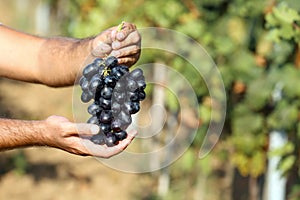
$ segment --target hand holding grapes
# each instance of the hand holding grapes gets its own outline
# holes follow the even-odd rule
[[[125,65],[129,67],[136,63],[139,58],[140,54],[141,44],[141,37],[134,24],[128,23],[123,21],[122,24],[118,26],[113,27],[101,33],[93,39],[92,46],[92,56],[99,57],[103,58],[110,55],[117,57],[119,64]]]
[[[45,130],[42,134],[43,139],[42,140],[44,145],[45,145],[63,150],[73,154],[85,156],[95,156],[104,158],[108,158],[121,152],[128,146],[133,139],[136,134],[135,131],[130,132],[127,138],[118,143],[118,145],[109,148],[104,145],[97,145],[90,141],[91,137],[99,132],[99,127],[93,124],[79,123],[72,123],[67,119],[63,117],[57,116],[49,116],[44,122]]]

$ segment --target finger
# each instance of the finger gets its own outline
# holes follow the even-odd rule
[[[110,45],[101,41],[98,42],[94,44],[96,45],[93,46],[92,55],[97,57],[110,54],[110,53],[112,50]]]
[[[124,65],[128,66],[129,67],[130,67],[136,63],[139,57],[139,53],[130,57],[128,57],[118,58],[118,63]]]
[[[94,124],[80,123],[74,124],[76,123],[70,123],[66,125],[65,124],[65,129],[67,134],[64,136],[68,136],[76,134],[81,135],[94,135],[98,134],[100,130],[98,126]]]
[[[124,22],[123,27],[120,31],[117,31],[116,35],[116,39],[120,41],[124,40],[128,35],[134,31],[136,31],[136,27],[135,25],[130,23]]]
[[[136,54],[140,52],[141,49],[140,48],[138,45],[130,45],[132,46],[128,46],[124,48],[117,50],[113,50],[111,53],[111,55],[117,57],[117,58],[120,57],[129,57]]]
[[[141,39],[140,35],[137,31],[133,31],[135,32],[130,33],[127,38],[121,41],[116,40],[112,42],[112,48],[115,50],[126,47],[127,46],[129,46],[133,44],[140,45]]]

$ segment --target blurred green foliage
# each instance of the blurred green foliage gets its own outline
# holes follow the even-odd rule
[[[265,173],[267,161],[268,135],[272,130],[283,130],[289,138],[288,145],[288,150],[281,150],[282,161],[279,167],[285,175],[293,168],[300,169],[296,164],[300,162],[298,150],[300,137],[299,111],[300,101],[300,52],[299,48],[300,36],[300,4],[290,0],[253,0],[249,1],[239,0],[206,0],[198,1],[186,0],[182,1],[172,0],[159,1],[129,0],[125,1],[117,0],[74,0],[59,7],[65,33],[75,37],[84,37],[96,34],[101,30],[117,24],[124,20],[135,23],[139,28],[148,27],[163,27],[182,32],[200,43],[211,56],[217,65],[222,75],[226,89],[227,99],[227,113],[226,122],[222,138],[228,146],[220,149],[230,152],[228,157],[243,176],[259,177]],[[203,127],[207,127],[210,120],[211,105],[204,102],[209,96],[205,83],[201,80],[194,78],[193,68],[186,67],[186,62],[181,58],[169,56],[160,56],[151,52],[141,58],[153,63],[158,59],[163,60],[190,80],[197,93],[200,105],[199,109]],[[190,149],[178,164],[182,172],[189,171],[196,161]],[[169,107],[177,110],[177,103],[173,95],[168,94]],[[196,138],[192,151],[196,152],[202,141]],[[59,4],[59,0],[48,1],[55,7]],[[211,170],[201,166],[208,174]],[[205,133],[205,129],[200,129],[201,135]]]

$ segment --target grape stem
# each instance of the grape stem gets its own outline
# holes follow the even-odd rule
[[[119,23],[117,30],[118,32],[122,30],[125,23],[123,20],[120,25]]]

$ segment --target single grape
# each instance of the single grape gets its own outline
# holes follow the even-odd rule
[[[106,57],[105,63],[107,67],[111,69],[116,66],[118,65],[118,61],[116,57],[112,56],[111,56],[107,58]]]
[[[140,90],[142,91],[138,91],[138,95],[139,101],[143,101],[146,97],[146,94],[144,90]]]
[[[127,103],[123,103],[125,104],[123,105],[126,112],[128,112],[130,114],[134,114],[138,112],[140,108],[140,106],[139,102],[125,102]]]
[[[122,141],[120,140],[124,140],[127,136],[127,132],[125,131],[118,131],[120,132],[115,132],[114,135],[116,136],[117,140]]]
[[[102,145],[106,144],[105,143],[106,138],[104,134],[101,133],[99,134],[94,135],[91,137],[91,141],[96,144]]]
[[[136,81],[130,78],[127,78],[127,89],[132,92],[134,92],[138,87],[138,85]]]
[[[92,117],[88,119],[87,123],[94,124],[99,124],[99,122],[97,116],[92,116]]]
[[[94,103],[89,106],[88,107],[88,113],[92,115],[96,115],[96,114],[100,113],[101,109],[100,106]]]
[[[144,80],[140,80],[136,81],[137,84],[139,89],[144,90],[146,88],[146,84]]]
[[[111,129],[116,132],[118,132],[122,130],[121,126],[122,128],[122,124],[120,120],[118,119],[116,119],[112,121],[111,125]]]
[[[102,81],[98,76],[94,76],[91,80],[90,82],[89,89],[92,93],[95,93],[98,88],[99,90],[102,86]]]
[[[134,92],[127,91],[129,92],[125,93],[127,94],[127,99],[131,101],[139,101],[139,97],[138,93]]]
[[[125,93],[121,92],[114,92],[113,95],[113,101],[115,101],[119,103],[123,103],[124,102],[126,97]]]
[[[117,144],[118,142],[118,141],[115,135],[111,133],[108,133],[106,137],[105,144],[109,147],[111,147]]]
[[[104,110],[100,113],[99,120],[101,123],[110,123],[112,121],[113,117],[111,110]]]
[[[131,105],[131,109],[130,114],[135,114],[140,110],[140,106],[139,102],[132,102]]]
[[[80,86],[83,91],[87,91],[89,87],[90,84],[88,80],[87,80],[84,76],[82,80],[81,78],[81,81]]]
[[[84,82],[86,79],[84,76],[82,76],[79,81],[79,85],[81,86]]]
[[[129,72],[129,68],[127,66],[123,65],[119,65],[121,71],[125,74],[127,74]]]
[[[93,63],[94,63],[95,66],[100,67],[105,67],[105,61],[101,58],[96,58]]]
[[[111,128],[110,124],[102,123],[99,125],[100,131],[100,133],[104,133],[105,134],[111,131]]]
[[[88,91],[83,91],[81,95],[81,101],[85,103],[89,102],[93,97],[93,95],[90,91],[86,90]]]
[[[111,73],[117,80],[121,79],[121,78],[124,74],[124,72],[122,71],[120,67],[114,67],[111,71]]]
[[[90,79],[93,75],[97,74],[98,70],[98,67],[93,64],[89,64],[88,66],[84,68],[83,72],[83,76],[88,79]]]
[[[117,82],[114,88],[115,91],[119,92],[123,92],[125,89],[126,85],[125,85],[123,80],[121,78],[121,80]]]
[[[132,123],[132,119],[130,115],[130,114],[125,111],[121,111],[118,116],[117,119],[119,119],[121,121],[122,125],[130,125]]]
[[[135,80],[138,80],[142,78],[143,76],[143,72],[140,68],[136,68],[138,69],[135,69],[129,73],[130,77]]]
[[[114,116],[116,116],[118,113],[119,115],[119,113],[121,110],[122,108],[120,103],[119,105],[119,103],[114,101],[113,103],[112,101],[111,110]]]
[[[99,99],[100,106],[104,109],[107,110],[111,109],[111,100],[105,99],[102,97]]]
[[[111,87],[115,87],[116,83],[116,81],[115,77],[111,75],[107,75],[104,80],[104,82],[107,86]]]
[[[105,99],[111,99],[113,91],[113,89],[112,88],[107,86],[106,84],[101,91],[101,94],[100,95]]]

